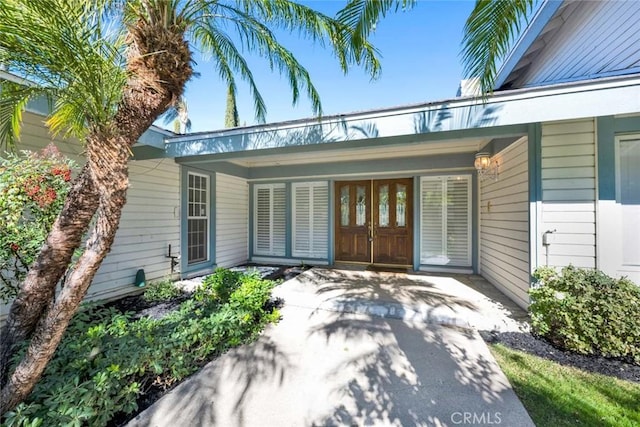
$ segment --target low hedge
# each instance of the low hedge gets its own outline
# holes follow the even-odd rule
[[[138,398],[152,387],[168,387],[196,371],[208,360],[229,348],[251,340],[270,322],[278,321],[279,313],[268,302],[274,283],[254,275],[233,274],[236,282],[224,300],[210,292],[199,292],[199,299],[192,298],[183,302],[177,310],[160,319],[134,318],[133,313],[122,313],[115,309],[95,306],[82,309],[73,319],[54,357],[47,367],[44,375],[27,401],[6,415],[5,426],[27,426],[54,425],[77,426],[104,426],[117,414],[131,414],[136,411]],[[213,276],[230,276],[226,270],[217,270]],[[218,281],[215,277],[208,281]]]
[[[560,348],[583,354],[596,354],[608,357],[624,358],[640,364],[640,287],[625,278],[615,279],[598,270],[582,269],[570,266],[562,269],[561,273],[547,267],[537,269],[533,274],[537,282],[529,291],[532,301],[529,308],[533,332],[545,338]]]

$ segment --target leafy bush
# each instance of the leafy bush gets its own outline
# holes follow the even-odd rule
[[[211,299],[216,300],[223,303],[228,301],[230,296],[240,285],[240,281],[243,274],[241,271],[234,271],[222,268],[217,268],[214,273],[204,279],[202,284],[196,291],[194,296],[196,300]]]
[[[148,302],[154,303],[169,301],[182,295],[183,291],[175,285],[174,281],[168,280],[162,280],[160,281],[150,283],[145,289],[143,295],[143,299]]]
[[[263,329],[266,323],[277,320],[279,315],[276,309],[264,310],[274,283],[254,277],[238,274],[238,282],[227,303],[203,296],[198,302],[193,298],[183,302],[179,309],[158,320],[149,318],[135,319],[131,313],[121,313],[113,308],[85,307],[76,315],[43,377],[27,401],[7,415],[6,426],[48,425],[104,426],[118,413],[130,414],[136,410],[138,398],[154,387],[167,388],[195,371],[213,356],[253,338]],[[220,270],[217,275],[231,277],[224,271]]]
[[[626,357],[640,364],[640,287],[625,278],[614,279],[597,270],[581,269],[570,266],[562,269],[561,275],[551,268],[539,268],[533,273],[538,282],[529,292],[532,298],[532,303],[529,308],[534,332],[546,338],[558,347],[584,354],[600,354],[607,357]]]
[[[39,152],[22,151],[18,154],[7,153],[0,158],[0,217],[3,221],[3,225],[0,229],[0,300],[5,302],[17,294],[19,285],[26,275],[28,268],[35,259],[53,223],[61,209],[71,185],[71,174],[74,163],[62,155],[54,145],[51,144]]]

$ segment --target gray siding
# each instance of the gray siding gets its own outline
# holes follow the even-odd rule
[[[526,308],[529,300],[527,292],[530,283],[529,250],[528,150],[527,139],[523,138],[494,156],[499,165],[499,177],[497,181],[489,179],[480,182],[480,273],[488,280],[520,305]]]
[[[249,189],[247,181],[243,179],[223,174],[216,174],[216,262],[217,266],[228,267],[247,262],[248,257]]]
[[[141,268],[145,270],[147,281],[160,279],[170,274],[170,261],[165,257],[170,243],[174,254],[179,255],[180,248],[179,187],[179,167],[173,160],[169,159],[130,161],[130,187],[120,226],[111,252],[105,259],[88,291],[87,299],[108,299],[138,291],[133,285],[137,269]],[[51,142],[52,138],[42,121],[42,116],[26,112],[23,117],[24,122],[18,149],[31,150],[39,150]],[[56,138],[52,139],[61,152],[80,164],[84,161],[81,155],[83,149],[77,141]],[[7,306],[0,306],[0,317],[8,312]]]
[[[596,267],[596,244],[595,201],[596,194],[595,123],[593,119],[548,123],[542,124],[542,197],[538,230],[540,243],[538,247],[539,258],[536,264],[560,267],[571,264],[575,266],[592,268]],[[554,231],[549,247],[541,246],[543,232]]]
[[[547,26],[540,37],[530,48],[510,77],[512,87],[536,86],[553,83],[571,81],[636,72],[640,72],[640,22],[637,18],[640,14],[640,1],[574,1],[567,4]]]

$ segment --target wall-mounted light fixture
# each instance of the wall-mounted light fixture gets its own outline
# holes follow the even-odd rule
[[[498,164],[496,161],[492,161],[489,153],[485,152],[481,152],[476,154],[474,164],[474,166],[478,173],[479,178],[482,180],[489,178],[491,178],[496,182],[498,178]]]

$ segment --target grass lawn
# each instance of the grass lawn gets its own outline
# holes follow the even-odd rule
[[[511,349],[500,344],[490,346],[493,353],[537,427],[550,426],[556,427],[563,426],[640,426],[640,384],[630,382],[561,365],[551,361]]]

